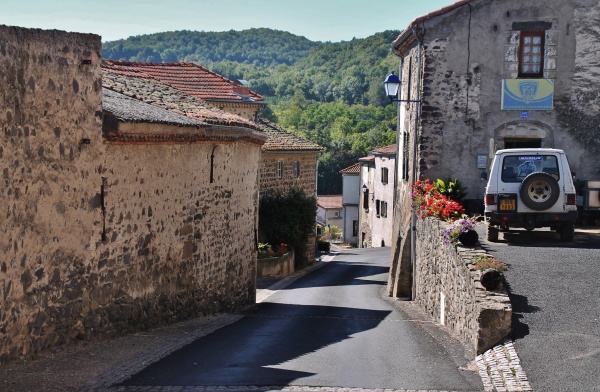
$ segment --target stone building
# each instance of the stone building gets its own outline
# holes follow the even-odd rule
[[[356,246],[358,245],[358,233],[359,223],[358,225],[360,197],[361,192],[360,187],[360,170],[361,164],[358,162],[339,171],[342,176],[342,186],[343,192],[342,196],[343,216],[343,242],[349,244]]]
[[[255,302],[257,204],[260,149],[267,137],[255,123],[221,110],[160,83],[117,73],[101,76],[101,40],[95,35],[0,26],[0,126],[4,135],[0,140],[0,163],[3,185],[0,189],[0,206],[3,219],[0,229],[0,361],[31,355],[52,346],[75,340],[127,332],[205,314],[238,309]]]
[[[395,176],[396,144],[374,149],[369,156],[359,159],[361,165],[360,170],[360,191],[362,195],[359,211],[359,232],[360,238],[359,247],[381,247],[390,246],[392,241],[393,211]]]
[[[479,176],[488,169],[494,151],[503,148],[528,147],[550,147],[563,149],[568,155],[572,169],[580,180],[600,178],[600,143],[597,53],[600,48],[600,6],[596,0],[553,0],[542,2],[530,0],[464,0],[417,18],[392,43],[392,52],[400,58],[399,75],[401,80],[398,133],[401,154],[397,164],[398,179],[393,248],[389,288],[390,295],[410,297],[411,252],[410,239],[410,187],[417,179],[458,178],[468,188],[467,207],[474,212],[482,209],[485,184]]]
[[[261,192],[270,190],[284,191],[293,186],[303,189],[307,195],[316,195],[317,167],[318,154],[323,150],[320,146],[281,128],[266,120],[260,119],[260,109],[266,104],[261,96],[252,91],[247,87],[226,78],[198,65],[184,62],[172,63],[143,63],[103,60],[103,73],[117,73],[124,76],[132,76],[154,82],[158,81],[162,84],[218,107],[226,112],[238,115],[256,124],[269,137],[261,150],[260,163],[259,188]],[[307,257],[309,261],[314,261],[315,238],[310,238]]]

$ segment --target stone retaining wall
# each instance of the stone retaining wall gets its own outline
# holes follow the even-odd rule
[[[257,259],[257,278],[272,277],[279,277],[286,276],[294,272],[294,251],[289,251],[280,257],[274,258],[276,257],[261,259]]]
[[[438,322],[443,325],[469,349],[475,350],[477,354],[482,353],[504,339],[511,331],[512,310],[508,295],[503,285],[495,290],[486,290],[480,283],[480,271],[470,271],[470,258],[476,254],[485,253],[478,245],[473,248],[456,247],[443,244],[443,231],[450,224],[433,218],[416,219],[416,259],[414,273],[416,291],[414,301]]]

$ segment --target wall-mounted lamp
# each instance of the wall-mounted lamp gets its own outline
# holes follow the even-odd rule
[[[366,185],[363,184],[362,188],[362,192],[364,193],[368,193],[368,187],[367,189]]]
[[[401,83],[399,78],[396,74],[392,71],[383,82],[386,94],[391,102],[420,102],[420,100],[405,100],[397,99]]]

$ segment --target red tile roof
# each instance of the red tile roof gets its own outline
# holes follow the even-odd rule
[[[317,196],[317,205],[323,208],[328,209],[339,209],[343,208],[342,199],[342,195],[320,195],[322,196]]]
[[[317,144],[283,129],[265,119],[259,121],[259,125],[263,125],[263,130],[268,136],[268,140],[263,146],[263,150],[268,151],[299,151],[297,150],[306,151],[321,151],[323,148]]]
[[[244,87],[237,83],[194,63],[179,62],[173,63],[150,63],[103,60],[102,68],[111,72],[125,76],[151,79],[162,82],[197,98],[205,100],[246,102],[264,104],[264,99],[258,94]]]
[[[340,173],[345,174],[359,174],[361,165],[360,162],[358,162],[350,166],[339,171]]]
[[[393,144],[391,145],[386,146],[373,150],[373,154],[378,155],[395,155],[397,151],[396,149],[397,145]]]

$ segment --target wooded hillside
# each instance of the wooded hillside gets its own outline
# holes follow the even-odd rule
[[[391,44],[400,31],[386,31],[367,38],[336,43],[316,42],[282,31],[261,28],[241,31],[215,32],[178,31],[131,37],[127,39],[103,43],[103,58],[118,60],[160,62],[185,61],[198,63],[232,80],[243,79],[250,82],[250,88],[264,96],[269,105],[262,115],[289,130],[320,144],[326,149],[319,160],[318,194],[341,194],[341,176],[339,170],[352,164],[375,148],[395,143],[396,111],[395,105],[390,105],[384,95],[382,83],[390,70],[398,68],[397,58],[389,53]]]

